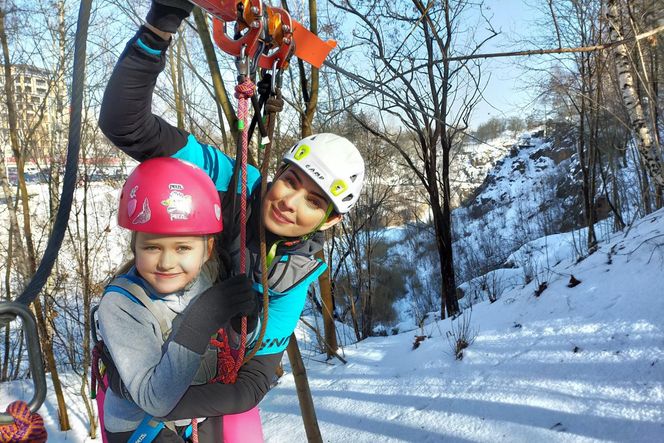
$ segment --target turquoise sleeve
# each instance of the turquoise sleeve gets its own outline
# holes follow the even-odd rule
[[[211,178],[219,192],[227,192],[231,179],[235,162],[227,155],[215,147],[205,144],[199,142],[193,135],[189,135],[186,145],[174,154],[173,153],[172,157],[187,161],[196,165],[203,169]],[[247,185],[250,195],[257,188],[260,182],[260,174],[257,168],[247,164]],[[241,189],[241,185],[238,181],[238,194]]]
[[[259,350],[256,355],[264,355],[273,354],[285,350],[287,346],[291,335],[294,331],[303,309],[306,299],[308,287],[324,272],[327,267],[323,262],[312,274],[311,274],[294,288],[286,293],[281,294],[270,291],[270,295],[268,319],[265,336]],[[261,292],[261,285],[255,283],[254,287]]]

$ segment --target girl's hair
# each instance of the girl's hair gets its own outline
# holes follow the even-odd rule
[[[135,265],[135,257],[132,257],[132,258],[121,265],[116,269],[112,278],[128,273],[131,268]]]

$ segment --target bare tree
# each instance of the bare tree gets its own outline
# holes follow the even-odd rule
[[[627,44],[617,44],[613,49],[616,71],[618,75],[620,89],[622,93],[623,102],[629,116],[634,136],[640,153],[651,178],[660,186],[664,186],[664,166],[661,153],[658,148],[647,120],[642,104],[642,100],[638,92],[633,72],[634,64],[630,57]],[[620,40],[624,37],[619,0],[607,0],[605,16],[609,24],[610,34],[610,41],[615,42]]]
[[[490,28],[486,38],[463,45],[457,39],[462,33],[460,27],[470,3],[463,1],[424,2],[413,0],[410,5],[383,1],[357,7],[355,1],[331,2],[338,8],[352,15],[357,22],[354,44],[370,50],[371,66],[359,73],[341,72],[352,79],[358,88],[352,95],[353,100],[347,107],[373,107],[380,111],[383,119],[378,127],[363,126],[399,152],[426,191],[434,228],[442,278],[441,289],[441,316],[458,313],[452,244],[450,169],[451,154],[457,140],[468,125],[469,117],[480,98],[481,80],[479,66],[467,61],[449,61],[456,50],[477,52],[487,40],[497,34]],[[405,130],[398,130],[386,120],[385,115],[390,115]]]
[[[26,241],[25,245],[27,254],[27,267],[30,277],[36,272],[36,255],[33,238],[29,200],[24,171],[24,152],[18,138],[19,128],[16,104],[16,93],[13,87],[14,81],[11,70],[12,62],[10,57],[8,39],[5,27],[5,21],[7,10],[4,0],[0,6],[0,42],[2,46],[4,69],[4,78],[10,135],[11,147],[16,161],[19,191],[23,221],[22,231]],[[46,306],[42,306],[41,300],[37,298],[32,302],[39,329],[41,345],[47,367],[50,372],[58,403],[60,424],[61,430],[69,430],[70,426],[61,383],[59,377],[56,360],[53,350],[53,333],[52,326],[55,313]],[[28,139],[32,136],[33,131],[29,131]]]
[[[401,180],[398,169],[396,158],[398,154],[393,150],[388,148],[383,141],[355,123],[354,118],[344,114],[345,119],[339,124],[325,129],[351,138],[364,157],[366,169],[363,190],[354,210],[347,214],[335,230],[331,243],[329,254],[337,258],[332,277],[334,283],[333,299],[339,301],[339,296],[343,294],[344,311],[350,313],[356,336],[359,341],[372,335],[375,323],[374,309],[378,306],[391,305],[391,299],[383,300],[385,285],[392,273],[398,273],[399,269],[392,267],[387,262],[386,251],[377,247],[383,243],[385,233],[383,229],[394,221],[400,200],[397,195],[397,188]],[[356,116],[364,119],[366,125],[376,125],[364,116]],[[390,291],[392,295],[399,288],[391,287]]]

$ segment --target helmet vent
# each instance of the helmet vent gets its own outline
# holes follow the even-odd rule
[[[349,194],[349,195],[343,198],[342,201],[345,202],[351,201],[353,198],[353,194]]]
[[[350,176],[350,180],[354,183],[357,178],[357,174]]]

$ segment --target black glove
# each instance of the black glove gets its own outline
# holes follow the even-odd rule
[[[262,297],[259,299],[257,298],[254,312],[248,315],[246,315],[247,319],[247,333],[251,333],[257,328],[258,318],[261,313],[262,309]],[[238,333],[241,333],[242,319],[245,316],[241,315],[232,317],[230,321],[233,330]]]
[[[146,21],[153,26],[162,31],[172,33],[176,33],[182,21],[187,18],[193,9],[194,5],[186,0],[153,0],[149,11],[146,17]]]
[[[243,275],[238,275],[218,283],[205,291],[181,314],[183,317],[181,323],[174,336],[174,341],[199,354],[203,354],[212,335],[220,328],[226,325],[233,316],[248,316],[256,311],[256,298],[250,279]]]

